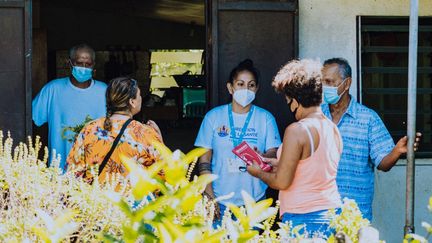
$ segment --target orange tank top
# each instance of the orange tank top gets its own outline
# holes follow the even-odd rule
[[[328,119],[308,118],[300,121],[300,124],[306,129],[311,145],[311,156],[303,160],[299,161],[296,170],[293,181],[289,188],[279,192],[280,208],[280,215],[287,213],[292,213],[303,214],[327,209],[336,208],[341,206],[341,201],[336,182],[337,169],[342,149],[342,139],[336,126]],[[313,138],[309,129],[311,126],[318,130],[319,138],[319,145],[315,151]],[[280,158],[280,154],[282,146],[278,149],[278,158]]]

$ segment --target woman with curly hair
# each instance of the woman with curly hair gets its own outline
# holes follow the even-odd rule
[[[108,180],[111,174],[120,174],[125,177],[129,174],[121,161],[120,155],[133,159],[142,166],[147,167],[153,164],[157,160],[158,154],[152,146],[153,141],[161,142],[162,138],[159,128],[153,121],[149,121],[146,125],[132,119],[141,109],[142,98],[136,80],[126,77],[119,77],[110,81],[106,91],[106,104],[107,112],[106,117],[100,118],[90,122],[86,125],[78,135],[67,159],[68,170],[74,172],[78,177],[82,177],[89,182],[93,182],[93,175],[91,171],[94,167],[96,174],[99,169],[99,183],[103,183]]]
[[[322,99],[321,65],[318,61],[306,60],[293,60],[285,65],[277,74],[272,84],[276,91],[281,92],[285,95],[288,105],[295,117],[296,121],[288,126],[285,131],[282,144],[278,152],[278,159],[266,159],[272,164],[274,169],[270,172],[265,172],[255,165],[248,166],[248,172],[252,175],[259,178],[275,189],[279,190],[280,214],[283,222],[291,222],[292,226],[305,225],[302,231],[311,236],[327,236],[331,233],[327,213],[330,209],[340,209],[341,201],[336,182],[337,167],[342,151],[342,141],[338,130],[334,123],[325,117],[320,107]]]

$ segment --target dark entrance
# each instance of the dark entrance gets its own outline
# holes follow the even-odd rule
[[[260,89],[257,94],[256,104],[270,111],[275,117],[281,132],[292,118],[283,96],[277,96],[271,86],[272,79],[280,67],[290,60],[297,57],[298,37],[298,4],[296,0],[252,1],[220,0],[208,0],[208,11],[209,27],[211,27],[211,51],[208,62],[211,73],[211,104],[216,105],[228,102],[230,96],[226,90],[226,82],[230,71],[237,63],[246,58],[251,58],[261,72]]]
[[[70,71],[66,61],[70,47],[79,43],[86,43],[94,48],[96,52],[96,72],[95,79],[107,82],[114,77],[127,75],[136,79],[140,87],[143,100],[142,113],[137,115],[135,119],[141,121],[148,119],[155,120],[161,128],[165,142],[172,149],[179,148],[185,151],[191,149],[200,123],[200,117],[189,118],[184,114],[190,110],[183,108],[183,100],[190,101],[190,93],[183,92],[182,88],[171,86],[176,84],[172,78],[172,68],[176,68],[163,54],[167,51],[192,50],[204,50],[206,45],[204,13],[204,0],[148,0],[144,1],[136,0],[96,0],[92,1],[80,0],[59,0],[55,1],[43,0],[33,0],[34,6],[33,11],[37,17],[33,19],[34,23],[34,43],[38,48],[34,50],[33,57],[39,60],[33,69],[34,74],[38,75],[33,82],[33,98],[45,84],[53,79],[66,76]],[[186,57],[176,62],[182,67],[194,64]],[[35,128],[34,134],[46,134],[45,129]],[[159,99],[153,95],[158,93]],[[169,78],[173,82],[166,82]],[[187,96],[184,100],[183,93]]]
[[[90,44],[98,51],[106,51],[111,44],[120,44],[120,48],[142,44],[141,50],[160,49],[204,49],[207,81],[207,103],[209,108],[228,102],[228,95],[225,84],[229,70],[243,58],[252,58],[261,72],[261,86],[257,97],[256,104],[272,112],[276,117],[281,132],[290,120],[290,114],[282,96],[275,95],[270,83],[278,68],[289,60],[297,56],[297,25],[298,5],[296,0],[272,1],[199,0],[177,1],[168,0],[158,1],[120,1],[116,0],[102,1],[72,1],[22,0],[8,1],[0,0],[0,25],[2,33],[0,37],[0,83],[0,130],[11,130],[16,141],[24,141],[26,135],[30,135],[32,131],[31,110],[31,100],[45,83],[63,73],[58,67],[57,57],[74,44],[84,42]],[[172,146],[188,150],[195,136],[195,132],[187,132],[192,127],[185,127],[185,132],[191,137],[186,143],[183,132],[167,129],[173,140],[182,141]],[[185,10],[202,9],[202,16],[198,18],[183,11],[177,11],[182,5]],[[33,51],[31,48],[33,26]],[[183,18],[175,13],[183,12]],[[204,5],[206,20],[204,24]],[[33,13],[33,23],[30,17]]]

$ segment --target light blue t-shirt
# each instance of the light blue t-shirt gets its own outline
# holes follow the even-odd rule
[[[40,126],[47,122],[49,127],[48,142],[49,151],[51,156],[52,150],[55,149],[57,154],[60,154],[61,158],[60,166],[64,171],[66,168],[66,158],[73,144],[62,138],[62,131],[65,126],[75,126],[83,122],[88,114],[92,119],[96,119],[106,115],[106,104],[105,93],[107,85],[99,81],[93,81],[89,87],[85,89],[78,88],[70,82],[69,77],[67,77],[53,80],[46,84],[32,102],[32,119],[37,126]]]
[[[232,203],[236,205],[244,205],[243,199],[241,195],[241,189],[247,192],[256,200],[261,199],[265,194],[267,186],[264,182],[239,169],[240,166],[244,167],[245,163],[238,159],[231,151],[234,147],[231,135],[228,112],[228,105],[223,105],[213,109],[207,113],[201,125],[197,138],[194,146],[212,149],[212,173],[218,175],[218,179],[213,182],[213,189],[216,197],[227,195],[233,192],[235,193],[233,198],[220,202],[223,204]],[[274,117],[268,111],[256,106],[255,107],[246,132],[242,141],[247,141],[251,147],[257,147],[258,150],[264,152],[272,148],[276,148],[281,144],[280,137]],[[233,113],[234,126],[237,139],[240,134],[248,114],[239,114]]]

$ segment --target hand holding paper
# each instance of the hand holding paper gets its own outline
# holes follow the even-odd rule
[[[251,148],[247,142],[243,141],[243,142],[233,149],[232,152],[235,154],[241,159],[248,165],[252,165],[253,163],[254,162],[259,165],[260,168],[264,171],[268,172],[272,170],[272,169],[271,165],[267,164],[264,160],[255,150]]]

